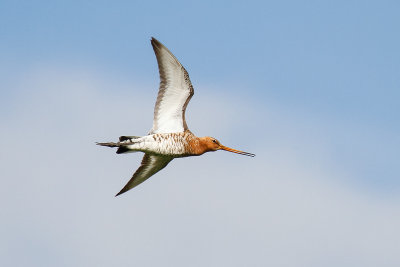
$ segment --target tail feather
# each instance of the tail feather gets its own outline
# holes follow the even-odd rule
[[[99,143],[98,141],[97,145],[109,147],[118,147],[117,151],[116,152],[117,154],[128,153],[137,152],[137,151],[129,149],[127,144],[122,143],[118,142],[118,143],[111,142]]]
[[[118,154],[126,153],[131,152],[138,152],[135,150],[133,150],[127,146],[134,144],[138,141],[134,139],[137,139],[141,137],[139,136],[122,136],[120,137],[119,138],[119,142],[97,142],[96,144],[101,146],[112,147],[116,147],[118,148],[116,152]]]
[[[120,136],[119,139],[120,142],[134,139],[140,138],[140,136]]]
[[[134,151],[133,151],[127,148],[127,146],[119,146],[116,152],[118,154],[120,154],[130,152],[136,152]]]
[[[120,144],[112,142],[108,142],[102,143],[96,142],[97,145],[111,147],[119,147],[120,145]]]

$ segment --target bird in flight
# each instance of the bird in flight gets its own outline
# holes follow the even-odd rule
[[[189,130],[185,118],[185,110],[194,92],[188,73],[177,59],[164,45],[154,38],[152,38],[151,43],[157,59],[159,69],[160,81],[160,85],[154,111],[153,126],[148,135],[144,136],[123,136],[119,137],[119,142],[111,142],[97,143],[97,145],[118,148],[116,152],[118,154],[141,151],[145,153],[140,166],[129,181],[116,196],[124,193],[138,185],[168,165],[169,162],[176,158],[201,155],[207,152],[211,152],[219,150],[223,150],[247,156],[254,157],[254,154],[230,148],[223,145],[216,139],[212,137],[197,137]]]

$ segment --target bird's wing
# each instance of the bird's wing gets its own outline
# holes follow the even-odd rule
[[[169,162],[173,159],[172,157],[156,155],[149,154],[145,154],[142,160],[141,165],[135,172],[132,177],[129,181],[124,187],[116,196],[117,196],[133,188],[143,182],[150,177],[165,167],[166,167]]]
[[[188,129],[185,119],[185,110],[194,92],[189,76],[186,70],[169,50],[155,38],[152,38],[151,42],[157,59],[160,77],[160,86],[154,112],[153,127],[149,134],[182,132]]]

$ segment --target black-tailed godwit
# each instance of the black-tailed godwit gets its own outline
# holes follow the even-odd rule
[[[216,139],[212,137],[197,137],[189,130],[185,120],[185,110],[194,92],[188,73],[172,53],[162,44],[153,37],[151,41],[158,63],[160,78],[160,86],[155,106],[154,113],[153,126],[148,135],[144,136],[121,136],[118,142],[97,143],[98,145],[118,148],[116,152],[117,154],[141,151],[145,153],[140,166],[130,180],[116,196],[122,194],[138,185],[165,167],[171,161],[175,158],[194,156],[198,156],[210,151],[224,150],[243,155],[254,157],[255,155],[250,153],[241,151],[224,146]]]

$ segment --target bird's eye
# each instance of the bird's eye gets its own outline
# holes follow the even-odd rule
[[[217,142],[214,138],[212,141],[213,143],[217,143]]]

